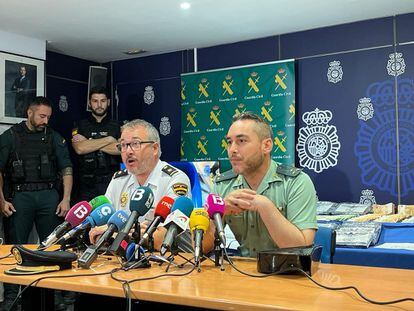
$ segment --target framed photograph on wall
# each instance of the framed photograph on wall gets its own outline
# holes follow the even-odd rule
[[[28,104],[37,96],[44,96],[45,92],[44,87],[44,61],[42,60],[0,52],[0,123],[7,123],[12,124],[17,123],[26,118],[26,112]]]

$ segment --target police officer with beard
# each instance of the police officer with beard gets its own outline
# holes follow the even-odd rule
[[[105,88],[95,88],[90,91],[88,105],[91,111],[91,116],[88,118],[75,123],[75,126],[72,132],[72,145],[74,150],[79,156],[79,195],[77,201],[86,200],[90,200],[96,196],[104,194],[109,183],[114,173],[119,170],[120,158],[118,149],[116,148],[117,140],[120,136],[120,126],[118,122],[110,119],[108,114],[109,102]]]
[[[6,244],[27,244],[34,223],[40,240],[44,240],[62,221],[70,207],[70,197],[72,186],[72,165],[65,141],[57,132],[47,126],[52,113],[52,107],[47,98],[39,96],[34,99],[27,109],[27,120],[13,126],[0,135],[0,210],[4,217]],[[8,309],[16,296],[18,289],[16,285],[5,284],[5,300],[1,305],[1,309]],[[56,189],[63,179],[63,199]]]

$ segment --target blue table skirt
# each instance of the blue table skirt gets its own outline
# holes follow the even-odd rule
[[[362,248],[358,248],[336,247],[333,263],[340,264],[358,265],[367,266],[386,267],[395,268],[414,269],[414,251],[398,249],[386,249],[370,247],[368,249]],[[377,245],[385,243],[414,243],[414,224],[394,223],[383,223],[380,237]]]

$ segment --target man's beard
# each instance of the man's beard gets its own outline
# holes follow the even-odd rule
[[[34,117],[30,117],[32,118],[29,118],[29,121],[34,130],[34,131],[39,132],[44,131],[44,129],[45,129],[47,125],[45,124],[36,124],[34,120]]]
[[[105,116],[108,110],[108,107],[104,109],[103,108],[102,112],[100,112],[96,109],[90,109],[92,110],[92,114],[99,117]]]

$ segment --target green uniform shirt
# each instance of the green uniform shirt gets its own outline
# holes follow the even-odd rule
[[[72,162],[71,162],[69,153],[65,139],[58,133],[52,129],[47,128],[48,131],[52,130],[52,137],[56,158],[58,171],[68,167],[72,167]],[[3,172],[5,171],[6,165],[8,165],[9,156],[14,149],[15,139],[12,133],[10,129],[7,129],[4,133],[0,135],[0,171]]]
[[[269,168],[257,190],[257,193],[265,196],[270,199],[279,210],[287,219],[301,230],[311,228],[317,229],[316,210],[316,194],[314,186],[308,175],[296,168],[276,163],[273,159]],[[256,257],[257,251],[273,249],[277,247],[270,236],[259,214],[255,212],[248,211],[238,215],[225,216],[225,221],[230,227],[240,245],[241,255],[247,257]],[[228,171],[220,176],[216,179],[213,192],[219,195],[223,198],[231,192],[238,189],[249,188],[249,186],[242,175],[235,175],[232,171]]]

